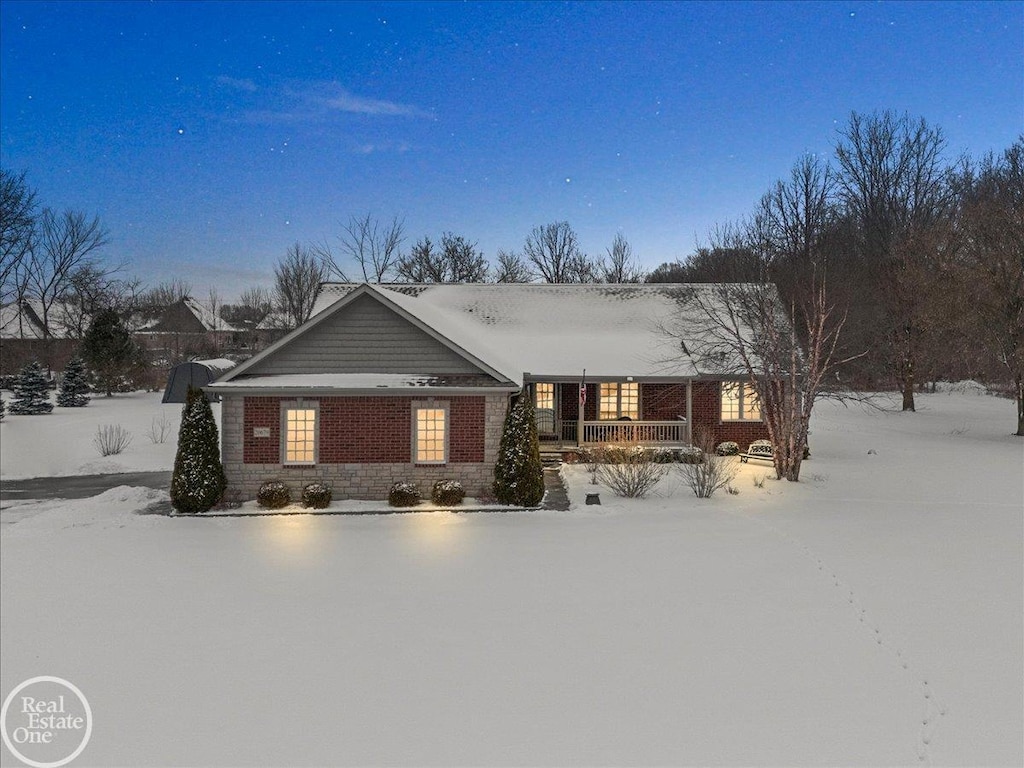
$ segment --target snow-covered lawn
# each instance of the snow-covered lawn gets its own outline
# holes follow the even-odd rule
[[[1,513],[2,693],[34,675],[58,675],[75,683],[89,699],[96,720],[91,743],[74,765],[680,765],[1024,765],[1024,590],[1024,443],[1011,435],[1013,404],[987,396],[922,396],[916,415],[824,404],[818,409],[803,483],[753,482],[770,468],[745,464],[735,485],[740,492],[700,502],[671,478],[653,500],[625,502],[601,491],[603,506],[581,506],[588,480],[582,468],[569,468],[571,512],[179,518],[135,514],[161,498],[163,492],[119,487],[91,500],[21,504]]]
[[[173,467],[182,404],[161,404],[162,393],[149,393],[140,391],[107,397],[94,395],[89,405],[82,408],[55,408],[51,414],[34,416],[6,415],[0,426],[0,477],[6,480],[48,476],[116,473],[123,472],[169,470]],[[110,424],[120,426],[132,433],[132,442],[122,454],[102,457],[93,442],[99,427]],[[165,443],[154,443],[148,435],[161,429],[162,424],[166,435]],[[214,413],[219,422],[220,406],[213,404]],[[2,396],[9,402],[12,394],[6,390]]]

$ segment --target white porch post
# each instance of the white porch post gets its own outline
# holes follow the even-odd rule
[[[687,379],[686,400],[687,439],[688,444],[692,445],[693,434],[692,415],[692,379]]]

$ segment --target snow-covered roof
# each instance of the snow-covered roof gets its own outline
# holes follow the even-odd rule
[[[696,376],[699,372],[693,361],[666,328],[675,324],[680,312],[680,298],[701,286],[670,284],[617,285],[512,284],[389,284],[369,286],[377,293],[515,381],[521,381],[525,372],[534,377],[576,376],[586,369],[588,377],[651,376]],[[325,283],[314,310],[314,318],[356,289],[358,284]]]
[[[41,339],[48,337],[44,329],[42,304],[38,301],[24,300],[20,302],[12,302],[0,306],[0,338],[9,339]],[[68,328],[73,325],[71,312],[61,301],[56,301],[50,306],[49,338],[68,338]]]
[[[213,359],[197,359],[190,361],[192,362],[203,365],[218,374],[231,369],[237,365],[236,361],[225,358],[217,358]]]
[[[321,374],[267,375],[243,378],[221,382],[211,385],[215,390],[291,390],[301,391],[320,390],[370,391],[385,390],[421,390],[481,388],[502,389],[501,383],[485,376],[451,375],[363,373],[347,374]]]

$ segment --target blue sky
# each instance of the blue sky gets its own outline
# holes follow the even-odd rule
[[[210,283],[229,296],[251,283],[268,281],[275,261],[295,241],[333,240],[352,213],[404,218],[409,240],[450,230],[476,240],[489,258],[500,248],[518,250],[533,225],[568,219],[589,253],[601,253],[621,230],[648,267],[687,254],[714,223],[739,217],[804,152],[828,154],[850,111],[906,110],[944,129],[952,153],[979,154],[1008,147],[1024,128],[1024,3],[372,3],[34,3],[0,2],[0,163],[26,173],[44,204],[99,214],[112,235],[107,254],[149,282],[184,276],[202,296]]]

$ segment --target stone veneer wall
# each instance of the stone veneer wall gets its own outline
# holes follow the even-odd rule
[[[227,498],[243,500],[254,499],[260,483],[279,478],[291,487],[293,498],[299,495],[302,485],[316,480],[331,485],[335,499],[357,498],[385,500],[392,484],[399,481],[416,482],[425,497],[436,480],[451,479],[460,480],[469,496],[489,495],[509,397],[503,393],[484,396],[434,397],[438,403],[448,403],[450,422],[449,464],[443,465],[414,465],[411,461],[411,403],[428,399],[404,396],[330,397],[309,397],[304,400],[320,402],[320,459],[334,462],[296,466],[280,464],[280,402],[296,399],[287,397],[224,396],[221,408],[222,458],[228,481]],[[253,426],[269,427],[270,438],[254,438]]]

